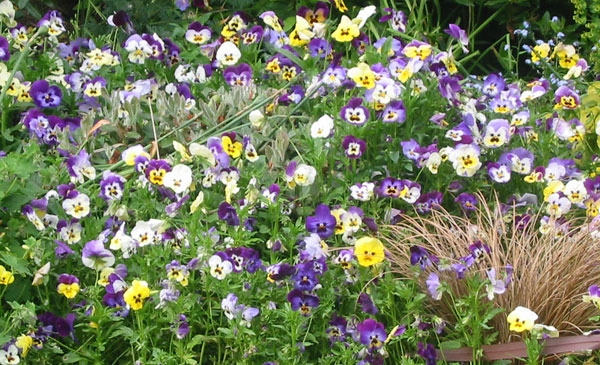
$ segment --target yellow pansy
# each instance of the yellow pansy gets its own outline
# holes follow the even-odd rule
[[[14,276],[11,271],[6,270],[4,266],[0,265],[0,285],[8,285],[14,282]]]
[[[223,136],[221,142],[222,142],[222,146],[224,150],[227,154],[233,158],[237,158],[241,155],[243,146],[242,143],[235,141],[237,142],[232,142],[231,138],[228,136]]]
[[[32,346],[33,344],[33,339],[31,336],[23,334],[23,335],[17,337],[16,340],[15,345],[19,348],[21,349],[21,357],[25,357]]]
[[[145,300],[147,298],[150,296],[150,291],[147,282],[138,280],[134,280],[131,287],[127,289],[123,296],[125,302],[134,310],[138,310],[142,308]]]
[[[537,62],[541,59],[545,59],[549,56],[550,50],[550,45],[547,43],[541,43],[543,44],[536,45],[531,53],[531,61],[535,63],[536,62]]]
[[[521,332],[532,329],[538,317],[536,313],[527,308],[519,306],[508,315],[507,320],[510,325],[510,331]]]
[[[375,87],[375,75],[367,63],[361,62],[356,67],[349,69],[347,75],[356,83],[358,87],[363,87],[367,89],[371,89],[371,88]]]
[[[336,30],[332,33],[332,37],[339,42],[349,42],[360,35],[360,31],[358,25],[352,21],[349,17],[343,15],[341,21]]]
[[[354,249],[354,254],[358,261],[359,265],[367,267],[377,264],[383,261],[385,257],[384,247],[381,241],[375,238],[366,236],[368,237],[363,237],[356,241]]]
[[[543,191],[544,197],[544,201],[548,201],[549,196],[564,189],[564,185],[561,181],[557,180],[552,180],[554,181],[549,182],[547,186]]]

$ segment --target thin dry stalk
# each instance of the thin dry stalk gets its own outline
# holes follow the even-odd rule
[[[597,255],[598,245],[591,237],[584,222],[570,223],[574,228],[558,237],[552,233],[544,235],[539,233],[535,224],[528,224],[524,230],[517,230],[510,216],[514,211],[503,216],[480,196],[481,208],[468,219],[450,214],[444,210],[436,211],[425,217],[405,217],[398,225],[383,227],[383,239],[387,241],[391,261],[395,265],[394,269],[409,277],[413,275],[410,265],[410,246],[419,245],[427,249],[430,253],[453,262],[469,254],[468,246],[479,239],[490,247],[492,253],[474,268],[485,277],[484,269],[495,268],[497,273],[505,272],[505,265],[513,265],[513,280],[504,294],[495,296],[496,306],[503,308],[508,312],[520,305],[530,308],[540,316],[538,322],[554,326],[564,333],[580,333],[582,328],[590,328],[589,317],[597,314],[593,305],[582,302],[582,295],[586,294],[589,286],[600,283],[600,260]],[[495,317],[491,324],[498,330],[500,343],[511,341],[505,313]],[[453,321],[449,300],[432,301],[432,307],[442,318]],[[443,277],[457,295],[465,294],[466,288],[452,273]],[[426,272],[420,279],[425,291]],[[537,217],[533,217],[532,222],[537,221]],[[499,206],[497,199],[494,206]]]

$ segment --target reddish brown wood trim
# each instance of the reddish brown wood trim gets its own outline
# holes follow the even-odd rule
[[[546,339],[542,354],[548,355],[577,352],[587,350],[595,350],[600,349],[600,335],[582,336],[571,336]],[[499,344],[483,346],[484,356],[484,360],[495,360],[519,358],[523,358],[527,357],[526,347],[524,342],[513,342],[511,343]],[[459,348],[461,349],[443,350],[437,350],[438,359],[442,359],[448,361],[471,361],[473,358],[473,353],[471,348]]]

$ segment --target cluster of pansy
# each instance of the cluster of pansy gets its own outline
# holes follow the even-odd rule
[[[127,36],[119,53],[108,45],[98,48],[92,40],[78,39],[62,44],[55,38],[64,31],[60,14],[50,11],[38,25],[47,27],[58,56],[69,65],[70,75],[60,71],[44,80],[26,81],[19,72],[8,89],[8,95],[36,106],[23,114],[23,124],[39,142],[57,146],[60,133],[79,128],[79,117],[56,117],[64,97],[74,95],[81,114],[100,109],[107,91],[117,93],[122,104],[149,95],[160,86],[169,94],[183,96],[189,110],[197,103],[191,89],[217,74],[231,87],[245,87],[267,80],[296,82],[265,112],[270,113],[276,104],[298,103],[312,90],[319,96],[339,95],[344,105],[305,127],[312,138],[338,140],[346,158],[356,162],[382,142],[367,140],[365,130],[377,124],[391,129],[406,123],[411,114],[406,99],[420,97],[428,91],[426,85],[436,85],[447,106],[443,112],[432,111],[431,124],[441,130],[440,139],[428,143],[420,137],[392,142],[418,168],[436,176],[447,160],[458,177],[471,178],[479,174],[500,185],[520,174],[526,183],[547,182],[543,193],[548,215],[542,219],[542,230],[564,224],[564,215],[574,206],[587,209],[589,216],[598,217],[600,185],[598,178],[584,178],[573,159],[539,158],[526,146],[546,132],[571,149],[582,142],[586,127],[573,116],[581,101],[574,81],[561,82],[553,92],[553,82],[542,78],[525,85],[510,83],[497,73],[486,76],[483,81],[460,79],[451,51],[436,53],[434,45],[416,40],[406,43],[395,37],[382,37],[374,42],[362,29],[376,10],[373,5],[360,10],[354,18],[344,15],[327,40],[330,5],[320,1],[312,8],[300,7],[292,33],[287,35],[275,13],[268,11],[258,16],[267,27],[251,24],[249,15],[235,11],[218,32],[196,21],[188,25],[181,45],[155,34],[137,34],[125,13],[120,12],[109,18],[109,24],[125,29]],[[121,155],[125,164],[135,169],[134,186],[150,190],[155,198],[168,202],[162,217],[132,221],[128,219],[126,177],[109,170],[102,172],[98,195],[107,205],[105,230],[95,239],[81,244],[83,222],[92,212],[90,197],[75,185],[97,176],[89,155],[82,147],[76,155],[60,150],[72,182],[23,207],[23,214],[39,229],[55,235],[57,261],[81,253],[81,264],[100,273],[99,284],[106,288],[101,302],[120,317],[143,308],[154,284],[135,279],[127,283],[128,267],[115,261],[133,257],[140,248],[161,244],[172,246],[175,252],[189,245],[186,228],[169,227],[168,220],[179,215],[192,196],[194,183],[224,196],[215,212],[227,229],[253,231],[257,218],[250,216],[242,224],[239,212],[252,213],[278,203],[285,214],[294,206],[281,203],[283,192],[314,184],[318,171],[301,157],[288,162],[280,183],[257,189],[257,179],[251,180],[243,199],[236,200],[244,160],[254,163],[259,157],[250,137],[228,132],[209,139],[206,144],[172,145],[182,159],[155,158],[140,145],[127,148]],[[230,274],[266,272],[268,283],[293,286],[285,295],[291,309],[308,318],[319,308],[321,283],[329,262],[343,269],[347,285],[356,282],[360,271],[354,266],[371,267],[386,259],[382,242],[364,234],[377,231],[375,220],[365,215],[363,208],[349,204],[344,208],[320,203],[304,221],[308,234],[299,240],[296,265],[281,261],[263,265],[260,250],[249,247],[229,247],[210,256],[204,266],[198,257],[186,263],[168,258],[156,308],[164,307],[180,298],[192,271],[205,266],[212,279],[223,280]],[[400,198],[422,215],[442,204],[444,197],[441,191],[422,192],[421,183],[389,174],[376,181],[350,181],[348,194],[359,204],[375,198]],[[386,333],[384,325],[374,319],[348,318],[335,314],[326,333],[332,343],[352,340],[365,346],[357,356],[364,363],[380,363],[384,356],[383,345],[395,335],[402,333],[402,328]],[[0,349],[0,359],[25,355],[32,343],[41,345],[47,335],[73,336],[74,313],[62,318],[48,312],[39,318],[45,330],[17,338]],[[471,254],[445,266],[420,246],[411,247],[411,263],[424,270],[437,265],[438,272],[453,271],[460,278],[490,250],[483,243],[471,245]],[[174,68],[174,80],[138,79],[131,75],[122,85],[98,75],[119,63],[131,70],[151,62]],[[531,54],[547,61],[555,56],[568,72],[564,80],[579,77],[588,67],[571,46],[558,44],[551,57],[542,44]],[[220,302],[225,316],[249,327],[261,310],[238,303],[238,297],[232,292]],[[253,65],[239,62],[246,47],[260,47],[262,41],[275,47],[277,54],[266,57],[263,77],[254,77]],[[298,76],[304,70],[287,55],[318,58],[324,70],[304,85]],[[479,201],[457,180],[444,190],[457,195],[454,200],[466,213],[474,210]],[[341,47],[350,43],[359,54],[387,51],[382,62],[369,65],[366,57],[351,65],[342,58]],[[70,300],[79,296],[80,282],[76,276],[63,272],[56,282],[56,292]],[[532,123],[530,105],[554,93],[555,113]],[[494,269],[487,270],[489,299],[503,292],[511,277],[507,266],[505,279],[497,279]],[[380,22],[387,22],[395,31],[406,31],[406,15],[402,12],[387,8]],[[209,63],[193,64],[181,60],[181,48],[198,47]],[[432,297],[439,300],[443,292],[439,274],[431,271],[426,282]],[[30,35],[24,25],[11,28],[11,43],[19,50]],[[453,24],[445,31],[468,53],[466,32]],[[338,236],[350,247],[331,255],[324,241]],[[375,316],[378,311],[369,295],[362,293],[358,300],[363,312]],[[525,195],[509,199],[502,209],[533,204],[537,200]],[[190,331],[187,317],[181,314],[173,325],[179,339]],[[435,363],[434,347],[420,343],[418,353],[430,363]],[[10,60],[9,42],[0,37],[0,60]],[[203,204],[204,194],[201,190],[188,205],[192,214]],[[384,219],[392,223],[401,218],[401,211],[392,207]],[[0,284],[10,284],[14,277],[0,266]],[[259,110],[249,116],[256,128],[265,120]],[[48,212],[50,199],[59,199],[62,212]],[[521,228],[531,217],[525,214],[515,217]],[[283,250],[282,243],[274,239],[268,249]],[[203,167],[200,175],[190,167],[199,160]],[[9,70],[0,67],[0,85]],[[334,138],[336,130],[343,130],[342,138]],[[180,8],[186,8],[188,2],[179,1]]]
[[[459,280],[464,279],[469,270],[473,271],[477,267],[481,267],[486,260],[485,259],[490,253],[490,248],[484,243],[478,241],[469,246],[470,253],[463,257],[458,258],[453,262],[448,262],[437,257],[429,252],[423,247],[416,245],[410,246],[410,264],[414,266],[419,273],[424,272],[429,272],[425,282],[427,288],[432,299],[437,300],[441,300],[444,292],[450,290],[443,280],[443,276],[454,276]],[[493,300],[495,295],[499,295],[504,293],[512,278],[512,267],[508,264],[502,277],[498,277],[495,267],[484,270],[487,276],[485,280],[485,292],[488,300]],[[426,350],[433,345],[428,345],[420,349],[420,355],[424,357],[428,353],[436,353]]]

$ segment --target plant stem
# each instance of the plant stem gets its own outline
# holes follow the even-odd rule
[[[8,111],[4,104],[5,97],[15,75],[19,70],[22,62],[29,53],[30,48],[35,39],[39,36],[47,31],[47,27],[40,27],[36,32],[26,44],[24,49],[21,52],[9,76],[4,85],[0,94],[0,106],[2,106],[1,131],[2,135],[4,135],[7,127],[6,125],[7,119],[6,114],[7,116]]]

